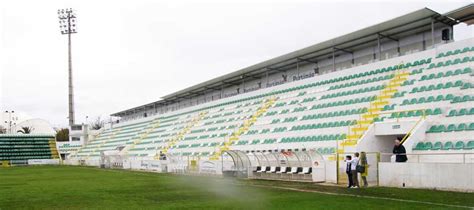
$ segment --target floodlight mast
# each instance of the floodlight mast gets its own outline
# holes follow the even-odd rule
[[[68,115],[69,122],[69,126],[73,126],[75,124],[74,107],[73,83],[72,68],[72,64],[71,41],[71,34],[77,33],[76,23],[76,17],[75,11],[71,8],[64,9],[58,9],[58,15],[60,26],[60,30],[62,35],[68,35],[68,86],[69,94],[68,92],[69,104],[69,117]]]

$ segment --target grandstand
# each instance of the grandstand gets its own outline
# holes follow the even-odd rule
[[[331,175],[325,175],[324,180],[339,181],[336,170],[340,170],[341,155],[361,151],[376,154],[372,158],[382,162],[390,162],[394,138],[401,138],[409,156],[409,161],[428,162],[463,163],[472,168],[474,145],[474,64],[474,38],[458,41],[453,40],[453,26],[470,20],[466,12],[473,9],[472,5],[443,14],[425,8],[385,22],[290,53],[208,81],[166,96],[162,100],[116,113],[111,116],[121,117],[120,122],[109,126],[86,144],[68,156],[68,164],[102,165],[105,154],[113,150],[121,157],[119,167],[125,168],[126,161],[159,160],[170,169],[173,161],[181,160],[185,170],[211,163],[217,163],[232,151],[239,151],[240,156],[250,158],[251,174],[313,174],[313,182],[316,169],[312,155],[306,163],[300,155],[312,153],[317,160],[325,163],[326,170],[335,168]],[[299,165],[288,158],[288,152],[297,154]]]
[[[1,165],[5,166],[12,165],[35,164],[35,160],[36,161],[42,162],[42,160],[59,160],[58,149],[57,151],[55,137],[50,135],[39,135],[31,134],[25,135],[21,134],[17,135],[11,134],[2,134],[0,137],[0,161]],[[46,162],[51,163],[51,161]]]

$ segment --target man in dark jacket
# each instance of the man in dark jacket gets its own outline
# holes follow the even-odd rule
[[[406,162],[408,160],[406,154],[406,150],[404,146],[402,145],[400,140],[396,139],[395,141],[395,145],[393,149],[393,154],[397,155],[396,156],[396,162]]]
[[[351,163],[352,157],[349,155],[347,155],[345,160],[346,164],[346,171],[348,178],[348,188],[354,187],[353,186],[353,182],[352,177],[353,177],[351,173]]]

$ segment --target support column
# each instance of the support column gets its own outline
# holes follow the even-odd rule
[[[426,50],[426,42],[425,33],[422,33],[422,44],[423,50]]]
[[[266,69],[266,82],[265,87],[267,88],[268,87],[269,79],[268,69]]]
[[[397,51],[399,57],[401,53],[400,46],[400,41],[397,41]]]
[[[377,54],[377,58],[380,62],[381,58],[381,45],[380,34],[377,34],[377,46],[378,50]]]
[[[450,27],[450,41],[454,41],[454,28],[452,24]]]
[[[332,54],[333,66],[333,72],[336,71],[335,62],[335,49],[333,46],[332,50]]]
[[[221,90],[220,97],[222,100],[223,96],[224,84],[221,85]]]
[[[434,30],[434,25],[435,21],[434,18],[431,18],[431,35],[432,47],[433,49],[435,45]]]
[[[297,77],[299,80],[299,59],[297,57],[296,65]]]
[[[242,93],[245,93],[245,75],[242,75],[242,87],[243,85],[242,90],[243,88]]]

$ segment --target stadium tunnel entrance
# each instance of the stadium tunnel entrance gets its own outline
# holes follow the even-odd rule
[[[229,150],[222,154],[222,172],[224,176],[241,178],[260,179],[287,180],[318,182],[326,182],[326,165],[323,156],[315,150],[297,151],[269,152],[251,152],[247,153],[237,150]]]
[[[426,138],[426,134],[427,124],[425,119],[421,119],[417,120],[406,120],[402,121],[400,120],[385,122],[378,122],[371,125],[357,146],[356,151],[359,152],[363,151],[371,153],[380,153],[380,162],[391,162],[392,152],[394,145],[394,141],[397,139],[401,140],[407,152],[410,153],[413,147],[417,142],[422,141]]]

